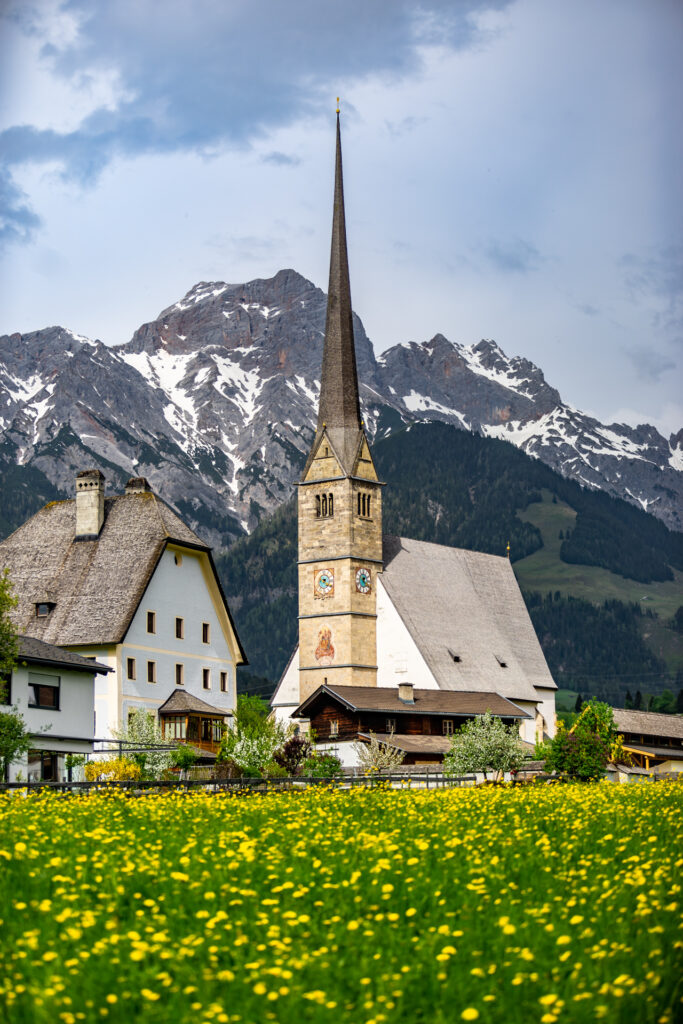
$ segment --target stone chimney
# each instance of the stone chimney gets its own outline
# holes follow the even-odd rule
[[[76,479],[76,524],[75,539],[80,540],[92,540],[98,537],[104,521],[104,500],[105,478],[101,471],[94,469],[78,472]]]
[[[145,477],[131,477],[127,482],[125,488],[125,494],[135,494],[153,491]]]
[[[406,682],[402,682],[398,684],[398,694],[399,700],[405,703],[414,704],[415,701],[414,696],[414,688],[412,683]]]

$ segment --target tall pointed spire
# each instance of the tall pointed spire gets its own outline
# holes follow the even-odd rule
[[[354,457],[362,427],[361,422],[353,327],[345,221],[339,112],[337,108],[335,185],[328,298],[318,419],[318,433],[325,426],[335,448],[346,463]]]

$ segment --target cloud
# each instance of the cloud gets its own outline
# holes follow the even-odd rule
[[[277,151],[272,151],[265,155],[261,158],[262,162],[282,166],[296,166],[301,163],[300,158],[293,155],[289,155],[285,153]]]
[[[518,273],[528,273],[537,269],[544,260],[537,248],[532,244],[519,237],[506,242],[494,241],[488,244],[484,250],[484,254],[495,267],[503,272]]]
[[[601,311],[599,308],[589,303],[579,303],[581,304],[576,304],[575,308],[580,312],[587,316],[592,317],[600,315]]]
[[[676,368],[676,362],[661,352],[645,346],[639,346],[625,350],[627,356],[633,364],[640,376],[654,382],[658,382],[664,373]]]
[[[59,84],[69,83],[75,97],[87,82],[107,82],[107,96],[69,132],[17,123],[0,134],[0,149],[9,168],[23,163],[60,162],[64,174],[83,184],[94,181],[114,157],[188,150],[209,154],[229,146],[245,146],[275,128],[329,109],[337,91],[372,74],[404,76],[420,70],[424,45],[444,45],[458,49],[470,46],[480,37],[477,14],[507,7],[511,0],[426,0],[418,7],[410,0],[347,0],[341,5],[320,4],[319,0],[230,0],[165,1],[162,15],[157,0],[105,3],[94,0],[13,0],[0,12],[0,41],[3,17],[41,43],[40,60]],[[26,205],[12,204],[10,196],[9,220],[26,218]],[[271,162],[288,163],[286,154],[271,154]]]
[[[641,302],[652,307],[652,327],[675,333],[678,341],[683,341],[683,245],[670,245],[657,252],[640,257],[629,252],[621,257],[619,264],[627,290],[633,302]]]
[[[25,197],[21,190],[13,183],[8,173],[0,169],[0,250],[11,243],[31,241],[41,224],[41,219],[25,204]]]
[[[414,131],[429,120],[427,117],[408,116],[399,121],[387,121],[385,122],[388,133],[393,137],[399,137]]]

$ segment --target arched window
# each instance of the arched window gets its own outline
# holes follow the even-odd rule
[[[327,495],[323,493],[322,498],[322,502],[321,513],[324,518],[328,515],[328,504]]]
[[[367,494],[367,509],[366,513],[369,518],[371,514],[371,496]]]
[[[358,515],[361,515],[361,496],[360,491],[357,496],[357,507],[358,505],[357,511]]]
[[[315,501],[316,503],[316,517],[319,518],[321,517],[321,500],[320,495],[316,495]]]
[[[334,514],[334,504],[333,495],[331,492],[328,497],[328,514],[331,518]]]

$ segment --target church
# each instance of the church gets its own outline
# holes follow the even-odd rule
[[[508,558],[382,534],[382,490],[361,416],[353,331],[344,203],[340,125],[337,110],[335,178],[329,288],[317,428],[298,488],[298,557],[299,641],[271,700],[274,716],[314,730],[318,745],[335,751],[347,767],[356,764],[355,741],[369,739],[370,731],[405,754],[405,764],[439,762],[450,745],[450,735],[468,718],[490,712],[517,726],[527,744],[555,734],[555,684],[545,660]]]

